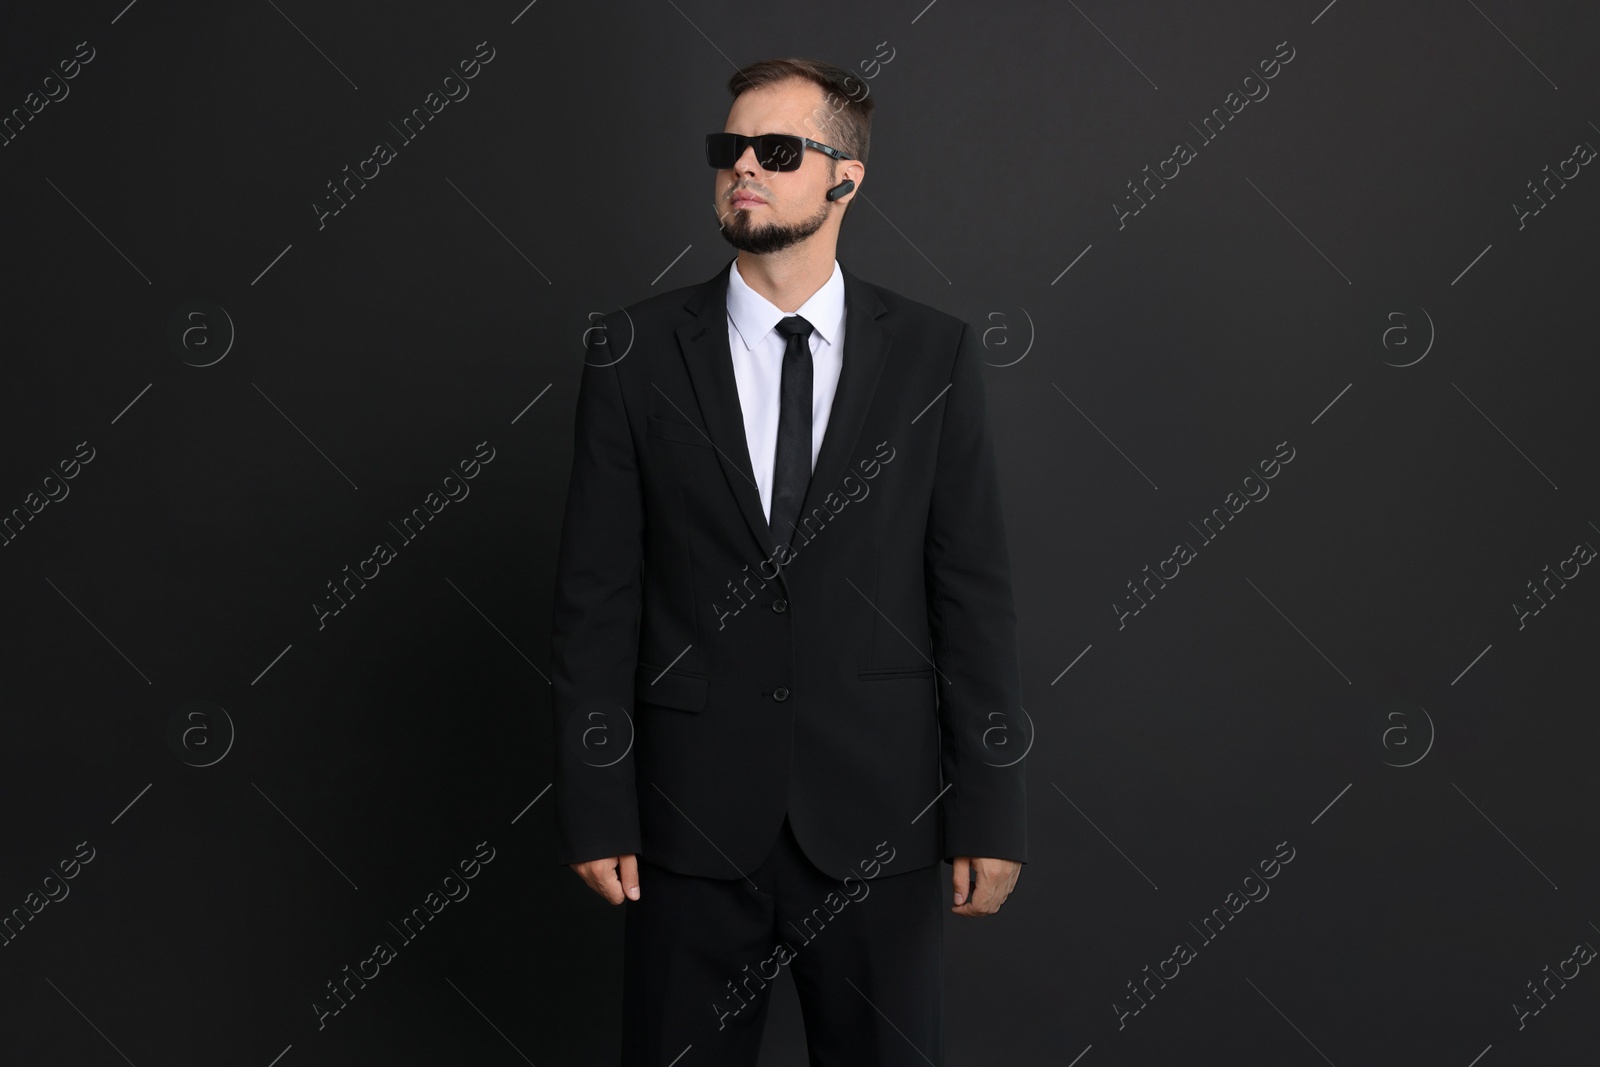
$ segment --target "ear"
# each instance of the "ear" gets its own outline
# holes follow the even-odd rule
[[[844,181],[849,180],[854,183],[854,187],[835,202],[842,205],[847,204],[860,190],[864,178],[865,166],[858,160],[843,161],[837,167],[834,182],[835,186]]]

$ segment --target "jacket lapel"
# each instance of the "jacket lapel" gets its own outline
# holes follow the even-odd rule
[[[688,317],[675,330],[710,439],[715,446],[727,484],[764,558],[770,558],[775,544],[754,478],[728,338],[726,297],[731,260],[724,269],[692,292],[684,305]],[[801,520],[839,483],[847,470],[893,339],[878,320],[887,310],[875,292],[840,265],[845,287],[846,321],[842,369],[814,472],[802,505]],[[791,538],[798,559],[803,538]],[[778,572],[787,590],[786,566]]]
[[[842,369],[815,468],[799,513],[802,523],[830,492],[836,491],[858,452],[858,441],[885,362],[892,345],[892,336],[878,320],[887,310],[875,292],[841,266],[846,296],[846,320]],[[792,542],[798,548],[803,540],[796,534]]]

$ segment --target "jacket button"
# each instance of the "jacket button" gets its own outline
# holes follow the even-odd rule
[[[773,691],[773,700],[781,702],[787,699],[789,692],[787,688],[780,686]]]
[[[772,610],[777,613],[782,613],[786,611],[787,607],[787,603],[785,599],[779,598],[772,603]]]

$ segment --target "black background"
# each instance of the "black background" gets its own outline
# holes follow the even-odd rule
[[[734,253],[717,233],[702,134],[722,127],[734,67],[766,56],[811,55],[857,71],[878,101],[868,175],[844,228],[838,258],[860,276],[985,328],[1030,716],[1030,864],[998,917],[948,920],[944,979],[953,1064],[1558,1064],[1593,1058],[1600,979],[1583,972],[1519,1029],[1527,985],[1599,935],[1594,654],[1600,595],[1587,568],[1519,625],[1530,582],[1597,542],[1594,327],[1600,179],[1586,166],[1535,216],[1527,183],[1600,138],[1594,4],[1436,0],[1412,3],[866,4],[203,4],[8,4],[0,16],[0,112],[11,114],[86,40],[95,56],[1,151],[6,354],[0,370],[0,515],[66,486],[0,549],[5,626],[0,915],[11,915],[83,841],[95,857],[0,950],[5,1064],[615,1063],[623,918],[553,861],[548,666],[550,593],[585,330],[598,313],[711,276]],[[482,841],[495,858],[321,1030],[311,1005]],[[314,602],[483,443],[495,458],[357,596],[319,628]],[[494,57],[410,144],[391,129],[482,43]],[[1283,42],[1295,56],[1210,144],[1191,130]],[[1196,925],[1285,841],[1295,857],[1211,944]],[[1295,458],[1209,543],[1194,528],[1285,441]],[[398,157],[320,229],[313,204],[383,139]],[[1182,139],[1197,157],[1120,229],[1115,204]],[[804,1063],[798,1007],[785,977],[761,1062]],[[1127,985],[1182,940],[1198,954],[1138,1015]],[[1137,615],[1128,584],[1182,540],[1198,553]],[[45,480],[83,441],[95,456],[68,482]],[[200,324],[187,347],[168,341],[174,321]]]

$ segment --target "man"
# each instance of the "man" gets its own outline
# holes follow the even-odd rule
[[[740,254],[708,281],[632,304],[590,335],[577,406],[574,462],[560,547],[552,639],[559,857],[613,905],[629,900],[625,921],[623,1063],[755,1064],[772,981],[788,965],[800,997],[812,1065],[943,1063],[941,858],[952,864],[951,912],[965,916],[994,914],[1014,887],[1026,856],[1023,725],[1008,555],[976,333],[960,320],[855,278],[834,260],[841,219],[864,180],[872,103],[844,70],[808,60],[766,60],[735,73],[725,130],[706,139],[722,233]]]

